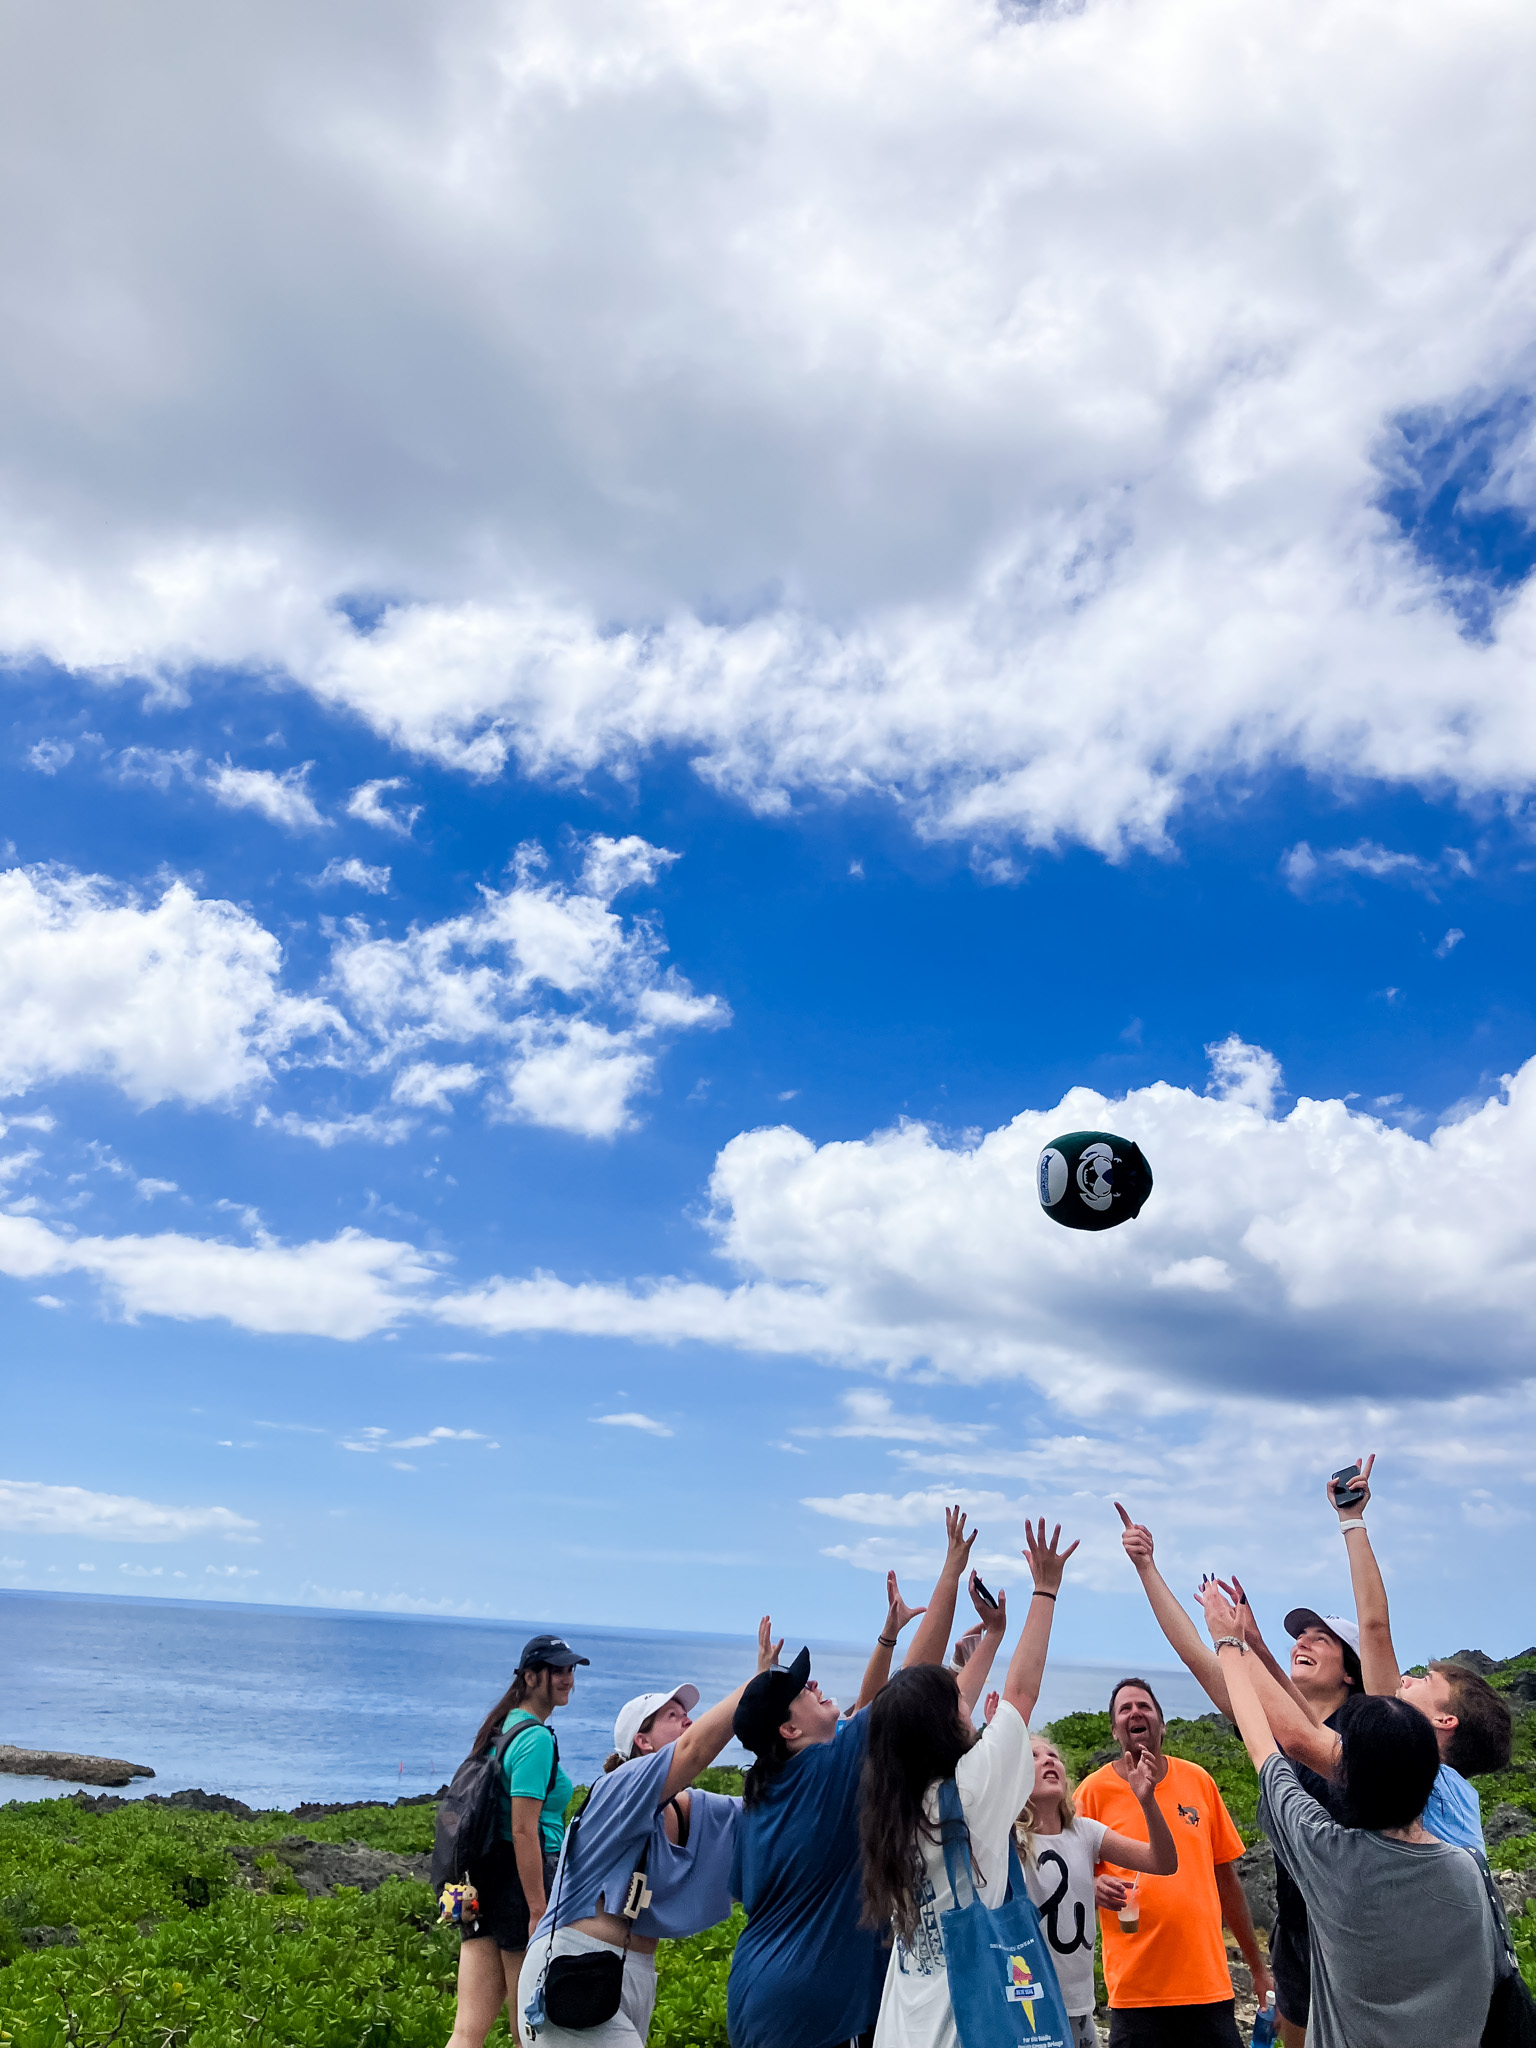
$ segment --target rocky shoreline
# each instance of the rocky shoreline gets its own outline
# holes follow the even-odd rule
[[[0,1776],[34,1776],[81,1784],[93,1784],[112,1787],[127,1785],[136,1779],[156,1777],[154,1768],[122,1759],[96,1757],[70,1752],[26,1749],[0,1743]]]

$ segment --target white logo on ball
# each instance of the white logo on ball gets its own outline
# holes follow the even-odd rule
[[[1085,1148],[1079,1159],[1076,1171],[1077,1186],[1083,1201],[1093,1210],[1103,1212],[1111,1206],[1113,1198],[1112,1181],[1113,1159],[1112,1147],[1102,1142],[1097,1142]]]
[[[1038,1163],[1039,1199],[1046,1208],[1054,1206],[1066,1191],[1069,1177],[1068,1164],[1063,1154],[1053,1147],[1043,1150]]]

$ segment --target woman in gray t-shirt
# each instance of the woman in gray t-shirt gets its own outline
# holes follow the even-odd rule
[[[1492,1995],[1500,1939],[1481,1873],[1470,1852],[1430,1836],[1420,1820],[1441,1763],[1434,1733],[1424,1716],[1404,1701],[1386,1697],[1353,1698],[1339,1713],[1340,1779],[1352,1825],[1341,1825],[1307,1792],[1274,1741],[1245,1650],[1240,1617],[1213,1584],[1200,1592],[1238,1725],[1261,1781],[1259,1820],[1307,1901],[1311,1942],[1312,1996],[1307,2048],[1478,2048]]]

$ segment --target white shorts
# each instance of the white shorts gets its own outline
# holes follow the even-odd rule
[[[526,2008],[534,1998],[551,1944],[551,1937],[540,1937],[529,1944],[521,1973],[516,2001],[518,2033],[524,2048],[643,2048],[656,2000],[655,1956],[638,1954],[632,1948],[625,1959],[623,1986],[619,2010],[611,2019],[595,2027],[572,2031],[545,2022],[537,2036],[527,2027]],[[560,1929],[553,1937],[554,1955],[622,1953],[621,1946],[572,1929]]]

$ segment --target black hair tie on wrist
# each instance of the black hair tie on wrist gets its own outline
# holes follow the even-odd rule
[[[1040,1598],[1045,1598],[1054,1602],[1057,1598],[1057,1593],[1037,1588],[1033,1592],[1033,1597]]]

